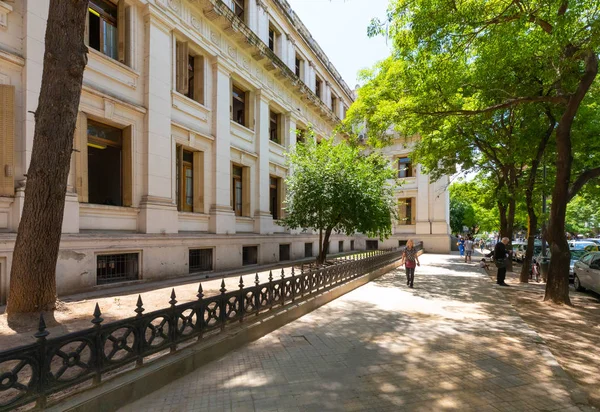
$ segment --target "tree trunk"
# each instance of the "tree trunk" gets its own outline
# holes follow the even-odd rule
[[[571,175],[572,157],[572,147],[570,135],[573,122],[581,103],[592,84],[598,72],[598,59],[594,51],[588,51],[585,60],[585,71],[575,93],[571,96],[558,124],[555,137],[557,154],[556,165],[556,179],[552,194],[552,201],[550,215],[550,222],[547,233],[551,252],[551,259],[544,300],[550,300],[558,304],[571,304],[569,296],[569,279],[570,253],[565,232],[565,225],[566,209],[569,199],[569,188]]]
[[[509,257],[506,263],[507,272],[512,272],[513,268],[513,262],[512,258],[513,254],[512,243],[514,227],[514,221],[516,210],[516,201],[514,196],[510,196],[508,204],[508,208],[506,220],[506,231],[504,236],[508,238],[509,242],[507,246],[507,250],[509,253]],[[510,188],[509,188],[509,190],[515,190]]]
[[[556,126],[556,122],[551,112],[548,109],[547,113],[550,123],[546,132],[538,146],[536,156],[533,158],[526,190],[526,204],[528,215],[527,249],[520,276],[521,283],[528,283],[530,269],[532,261],[534,249],[534,239],[537,228],[537,217],[534,206],[533,196],[537,173],[540,164],[548,142]]]
[[[14,251],[10,279],[10,286],[7,310],[10,314],[54,309],[56,297],[56,285],[55,272],[61,234],[66,190],[72,152],[73,138],[81,92],[83,73],[87,60],[87,49],[83,42],[88,0],[50,0],[45,40],[45,49],[41,91],[35,117],[35,131],[30,166],[27,173],[24,204]]]
[[[320,252],[317,261],[318,264],[322,264],[326,261],[326,257],[328,252],[329,241],[333,228],[334,227],[327,227],[325,233],[325,235],[322,240],[322,244],[320,246]]]
[[[531,264],[533,256],[534,242],[535,234],[537,227],[537,216],[531,202],[527,200],[528,220],[527,245],[525,257],[523,262],[521,271],[520,276],[520,282],[524,283],[528,283]]]

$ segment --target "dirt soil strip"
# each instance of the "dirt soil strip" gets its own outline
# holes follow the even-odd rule
[[[545,283],[531,283],[527,284],[519,283],[519,277],[520,265],[515,265],[514,272],[507,273],[507,282],[511,287],[499,288],[506,296],[522,318],[544,339],[552,353],[562,367],[582,389],[587,394],[590,405],[600,410],[600,296],[587,292],[582,293],[574,291],[571,285],[570,295],[573,307],[558,305],[542,301],[544,295]],[[496,270],[492,265],[487,273],[495,280]]]

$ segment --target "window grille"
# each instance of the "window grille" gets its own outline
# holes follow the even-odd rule
[[[213,250],[210,248],[206,249],[193,249],[189,250],[189,272],[191,273],[205,271],[213,271]]]
[[[282,244],[280,245],[279,246],[279,261],[285,261],[290,260],[290,245],[288,244]]]
[[[377,250],[378,248],[378,241],[376,240],[367,240],[366,243],[366,250]]]
[[[313,255],[313,243],[305,243],[305,256],[306,258],[314,256]]]
[[[258,263],[258,247],[256,246],[244,246],[243,249],[243,265],[254,265]]]
[[[137,280],[139,277],[139,253],[127,253],[125,254],[101,255],[97,256],[97,285],[114,283]]]

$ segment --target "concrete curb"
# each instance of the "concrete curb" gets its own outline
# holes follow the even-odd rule
[[[241,324],[171,355],[159,359],[139,369],[127,372],[98,386],[74,395],[46,409],[55,412],[63,411],[78,412],[103,411],[114,411],[145,396],[204,365],[221,357],[228,353],[262,337],[283,326],[398,267],[400,260],[346,283],[324,291],[316,295],[257,317],[255,322]]]

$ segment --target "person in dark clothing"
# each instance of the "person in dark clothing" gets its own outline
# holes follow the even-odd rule
[[[497,268],[497,284],[504,286],[510,286],[505,283],[506,271],[506,263],[507,253],[506,246],[509,242],[509,238],[505,237],[500,241],[496,244],[494,250],[494,258]]]

